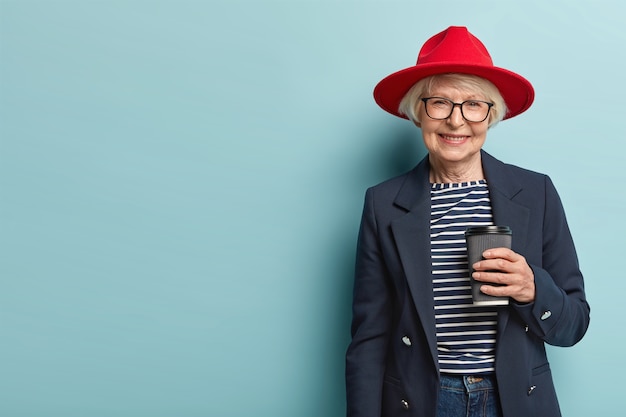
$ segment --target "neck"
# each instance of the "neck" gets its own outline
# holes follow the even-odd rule
[[[451,163],[442,164],[430,159],[430,183],[459,183],[484,179],[484,174],[481,161],[468,164],[464,163],[449,164]]]

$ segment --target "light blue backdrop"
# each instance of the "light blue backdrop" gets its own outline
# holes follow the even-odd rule
[[[383,112],[371,100],[374,83],[391,72],[413,64],[423,40],[450,25],[465,25],[487,44],[496,64],[523,74],[536,86],[537,99],[530,111],[491,130],[486,149],[503,160],[550,174],[562,194],[578,249],[592,307],[592,325],[585,340],[572,349],[549,349],[564,416],[620,416],[625,366],[622,334],[626,285],[623,263],[625,157],[624,2],[591,1],[301,2],[257,1],[0,1],[0,415],[10,417],[199,416],[234,417],[336,417],[344,414],[343,355],[348,342],[354,246],[365,188],[412,167],[424,154],[416,128]]]

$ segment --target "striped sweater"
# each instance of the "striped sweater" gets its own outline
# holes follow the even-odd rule
[[[494,372],[495,349],[497,322],[497,307],[474,307],[472,303],[466,245],[464,234],[467,227],[472,226],[493,224],[488,188],[485,180],[457,183],[432,184],[431,193],[431,246],[432,270],[439,363],[441,373],[454,374],[481,374]]]

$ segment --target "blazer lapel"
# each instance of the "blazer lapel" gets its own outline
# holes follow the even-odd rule
[[[482,159],[483,167],[489,188],[494,224],[510,227],[513,233],[512,242],[512,249],[517,253],[523,252],[527,242],[527,234],[530,217],[530,212],[528,208],[514,201],[514,197],[523,189],[514,175],[510,173],[505,164],[494,158],[486,152],[482,151]],[[498,321],[498,341],[503,334],[507,324],[510,312],[510,308],[503,308],[499,310]]]
[[[527,240],[527,233],[530,216],[530,212],[528,208],[515,202],[514,197],[523,189],[515,176],[507,169],[506,165],[494,158],[490,155],[483,151],[482,155],[483,167],[489,188],[494,224],[499,225],[508,226],[512,229],[513,235],[513,249],[517,252],[523,251]]]
[[[436,333],[434,311],[434,299],[431,276],[432,272],[430,248],[430,192],[428,156],[426,156],[407,178],[396,198],[395,204],[408,211],[405,215],[393,221],[391,225],[392,231],[407,280],[409,289],[420,320],[425,331],[434,364],[438,367],[438,357],[436,343]]]

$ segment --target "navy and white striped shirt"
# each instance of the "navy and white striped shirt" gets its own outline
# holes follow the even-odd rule
[[[456,374],[477,374],[494,372],[495,349],[497,322],[497,308],[484,306],[474,307],[472,303],[466,245],[464,233],[468,226],[493,224],[488,188],[485,180],[460,183],[442,183],[432,184],[431,193],[431,250],[438,354],[441,373]]]

